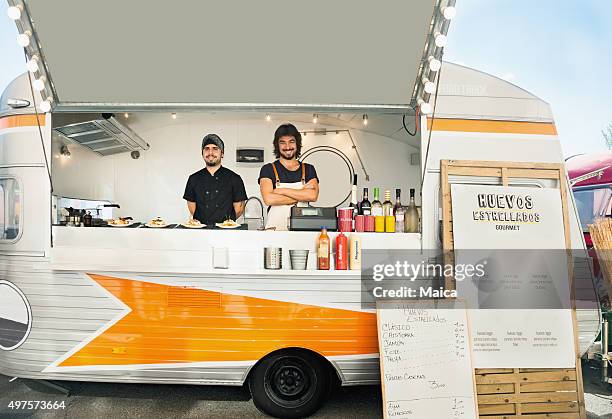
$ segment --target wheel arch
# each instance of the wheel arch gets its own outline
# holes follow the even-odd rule
[[[301,347],[285,347],[283,348],[279,348],[272,351],[263,356],[247,369],[242,379],[243,385],[247,383],[249,377],[254,369],[258,365],[264,360],[269,357],[280,353],[294,351],[302,351],[310,353],[320,360],[326,368],[331,374],[333,380],[340,384],[344,382],[344,377],[337,364],[313,349]]]

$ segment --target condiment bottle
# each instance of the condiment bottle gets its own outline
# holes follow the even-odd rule
[[[361,260],[362,252],[361,239],[359,235],[355,234],[351,234],[349,240],[349,262],[351,270],[361,270]]]
[[[83,216],[83,223],[85,227],[92,227],[92,222],[93,218],[90,212],[91,211],[87,211],[86,215]]]
[[[336,238],[336,248],[335,270],[348,270],[348,240],[346,236],[341,232]]]
[[[330,239],[327,233],[327,228],[323,226],[321,228],[321,232],[318,239],[317,250],[317,265],[319,270],[330,270]]]

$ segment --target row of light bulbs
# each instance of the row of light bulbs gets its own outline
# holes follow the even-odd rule
[[[362,120],[363,125],[368,125],[368,115],[363,113]],[[313,124],[317,124],[318,123],[319,115],[317,114],[313,114],[313,118],[312,120]],[[265,115],[265,120],[269,122],[272,120],[270,112]],[[177,113],[174,112],[170,114],[171,118],[175,120],[177,119]],[[127,113],[124,113],[124,118],[127,119],[129,118],[129,113],[125,112]]]
[[[40,71],[39,59],[35,54],[26,62],[26,68],[30,73],[34,74]],[[17,42],[23,49],[30,45],[32,35],[30,31],[26,31],[17,36]],[[10,6],[7,11],[8,16],[13,20],[20,20],[22,13],[22,5]],[[441,61],[436,58],[433,55],[428,57],[428,62],[429,70],[433,72],[439,71],[441,67]],[[426,93],[431,94],[435,93],[436,85],[425,76],[423,76],[422,81]],[[435,45],[440,48],[446,47],[447,37],[438,31],[434,36]],[[442,15],[446,20],[450,20],[454,18],[456,14],[456,9],[452,6],[442,8]],[[33,89],[40,92],[45,89],[46,78],[41,76],[32,83]],[[432,112],[432,108],[430,104],[419,98],[418,101],[421,113],[426,115]],[[41,102],[39,106],[41,111],[46,113],[51,110],[52,97],[48,97],[47,99]],[[364,114],[362,120],[364,125],[368,125],[368,119],[367,114]],[[313,114],[313,124],[318,123],[318,114]],[[270,114],[266,114],[266,121],[272,120]],[[176,113],[171,114],[172,119],[176,119]],[[127,119],[127,114],[124,115]]]
[[[362,120],[363,125],[368,125],[368,115],[363,113]],[[312,122],[313,124],[317,124],[319,120],[319,115],[315,113],[316,114],[313,114]],[[271,121],[271,114],[267,113],[265,117],[266,121]]]
[[[40,60],[38,56],[32,55],[26,63],[26,69],[34,75],[40,71]],[[18,45],[23,48],[27,48],[31,43],[32,32],[26,30],[22,33],[18,34],[17,39]],[[21,19],[23,9],[21,5],[11,6],[7,9],[8,17],[15,21]],[[32,88],[39,92],[45,91],[46,79],[44,76],[40,76],[32,82]],[[39,106],[40,111],[46,113],[51,110],[51,105],[53,101],[53,97],[48,97],[40,103]]]
[[[436,91],[436,84],[424,75],[421,80],[424,92],[430,95],[434,94]],[[440,60],[433,55],[430,55],[427,59],[427,64],[430,72],[437,73],[440,69],[442,64]],[[417,98],[417,102],[421,114],[428,115],[432,113],[432,105],[421,98]],[[439,32],[434,33],[434,42],[436,47],[443,48],[447,45],[447,36]],[[456,8],[451,6],[441,8],[441,12],[444,19],[450,21],[456,16]]]

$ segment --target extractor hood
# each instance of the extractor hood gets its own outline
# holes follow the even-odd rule
[[[97,119],[92,119],[92,114],[72,115],[68,115],[56,114],[53,121],[55,126],[52,130],[56,133],[72,142],[82,145],[103,156],[105,156],[138,150],[148,150],[150,145],[131,129],[118,121],[112,114],[101,114]]]

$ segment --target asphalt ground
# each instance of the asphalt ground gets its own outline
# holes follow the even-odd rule
[[[265,418],[255,407],[246,388],[238,387],[100,383],[82,382],[60,382],[71,389],[71,396],[56,393],[33,382],[28,386],[24,380],[18,379],[9,383],[10,378],[0,375],[0,418],[109,418],[233,418]],[[376,386],[342,387],[333,394],[324,407],[312,417],[319,418],[382,418],[380,388]],[[612,419],[612,388],[597,384],[597,371],[584,368],[585,398],[589,419],[601,418]],[[12,401],[48,401],[57,402],[59,409],[11,409],[7,406]],[[65,408],[59,407],[60,402],[64,402]]]

